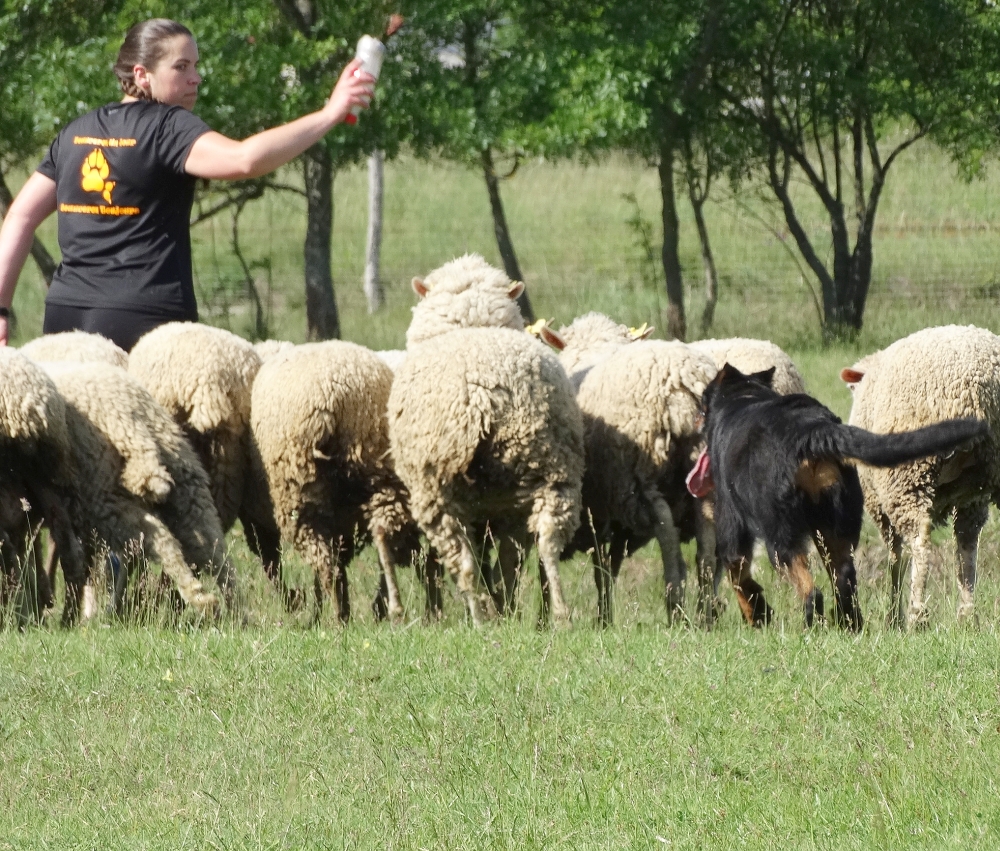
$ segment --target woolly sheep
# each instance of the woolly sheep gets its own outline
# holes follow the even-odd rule
[[[99,334],[80,331],[70,331],[40,336],[22,346],[21,353],[37,362],[67,362],[86,363],[91,362],[104,363],[127,370],[129,357],[127,353],[113,342]]]
[[[379,553],[386,612],[394,618],[403,615],[395,573],[396,558],[401,550],[410,549],[415,531],[405,505],[405,491],[394,473],[389,455],[386,408],[393,377],[390,369],[372,351],[353,343],[331,341],[301,345],[272,357],[262,367],[253,388],[251,422],[253,435],[270,489],[277,520],[282,533],[312,566],[316,576],[317,611],[322,603],[322,593],[335,594],[340,620],[347,621],[350,613],[346,568],[353,557],[357,543],[370,536]],[[374,606],[380,614],[378,597]]]
[[[71,459],[70,434],[67,429],[65,404],[55,386],[42,369],[21,353],[11,348],[0,347],[0,538],[3,569],[15,588],[32,582],[22,569],[27,563],[27,541],[42,521],[48,526],[52,538],[65,555],[62,562],[68,590],[62,620],[68,625],[76,616],[86,574],[86,564],[71,519],[73,495],[70,485],[76,478]],[[51,589],[36,560],[37,592],[35,599],[24,601],[37,612],[51,601]]]
[[[576,399],[583,414],[586,464],[583,482],[584,517],[573,543],[577,549],[591,551],[598,594],[598,613],[602,625],[611,622],[611,594],[625,554],[655,537],[661,549],[668,616],[672,617],[682,604],[685,569],[678,538],[697,540],[697,561],[705,617],[712,618],[718,581],[714,555],[714,528],[709,505],[688,495],[683,481],[703,445],[696,423],[702,393],[717,371],[713,360],[677,341],[633,341],[637,335],[605,316],[591,313],[579,318],[558,333],[566,343],[559,360],[572,370],[571,379],[577,387]],[[609,562],[604,564],[605,547],[610,545]]]
[[[582,421],[565,373],[550,350],[527,334],[515,300],[523,288],[475,255],[468,255],[413,283],[420,300],[407,335],[407,356],[395,376],[389,399],[389,434],[396,471],[409,491],[411,512],[451,574],[475,624],[480,624],[486,614],[476,590],[479,572],[471,541],[488,527],[497,545],[502,588],[490,588],[499,611],[511,606],[522,554],[528,547],[528,535],[536,536],[542,569],[543,602],[557,623],[569,620],[557,569],[560,555],[579,523],[583,458]]]
[[[452,330],[469,327],[503,327],[524,330],[524,322],[516,302],[517,295],[523,291],[523,283],[511,281],[505,273],[491,266],[479,254],[466,254],[445,264],[427,275],[424,279],[414,278],[411,285],[421,300],[413,310],[413,318],[406,334],[406,347],[408,351],[418,344]]]
[[[721,369],[727,362],[745,374],[760,372],[774,367],[775,371],[771,387],[780,394],[805,393],[805,385],[802,377],[789,357],[784,351],[770,341],[744,338],[730,338],[728,339],[708,339],[689,343],[689,347],[706,354],[713,359],[717,367]]]
[[[235,591],[229,565],[223,551],[224,540],[205,471],[175,422],[139,383],[122,370],[103,364],[62,364],[44,365],[66,404],[66,420],[74,469],[74,517],[76,529],[82,533],[85,551],[90,562],[101,544],[126,557],[133,569],[141,555],[160,561],[165,574],[174,581],[183,600],[201,613],[215,608],[218,598],[205,591],[189,566],[209,571],[230,600]],[[122,601],[116,588],[116,607],[120,609]]]
[[[177,322],[164,324],[144,335],[134,346],[129,361],[129,371],[179,424],[205,467],[223,531],[228,532],[239,516],[250,548],[261,558],[267,576],[278,586],[287,607],[294,608],[299,599],[280,582],[280,535],[274,517],[266,480],[254,474],[253,443],[250,432],[251,390],[262,360],[252,344],[228,331],[197,323]]]
[[[266,361],[275,355],[294,347],[293,343],[286,341],[269,339],[255,343],[253,347],[262,362]]]
[[[958,615],[961,619],[972,613],[979,534],[987,519],[989,505],[1000,499],[1000,337],[978,327],[952,325],[921,330],[867,357],[840,374],[854,392],[850,424],[883,434],[912,429],[954,417],[976,417],[986,421],[990,430],[985,440],[944,457],[934,456],[884,470],[858,465],[867,508],[892,554],[892,622],[902,624],[902,545],[908,541],[912,556],[911,585],[906,620],[911,627],[927,621],[925,589],[930,560],[931,529],[953,515],[957,547],[959,592]]]
[[[398,370],[406,356],[405,350],[382,350],[374,352],[394,373]]]

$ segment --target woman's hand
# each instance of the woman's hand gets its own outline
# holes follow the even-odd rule
[[[362,61],[356,57],[343,70],[323,110],[334,124],[343,122],[355,105],[366,109],[369,105],[374,91],[375,77],[361,69]]]

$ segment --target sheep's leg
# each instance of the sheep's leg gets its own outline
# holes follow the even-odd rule
[[[35,579],[38,597],[39,612],[54,606],[54,590],[45,567],[42,557],[42,543],[40,530],[33,536],[32,545],[32,554],[35,571]]]
[[[443,615],[443,567],[433,547],[428,547],[425,561],[421,562],[419,555],[416,563],[418,574],[424,587],[426,599],[425,615],[428,620],[440,620]]]
[[[928,614],[925,592],[931,554],[931,525],[929,517],[923,520],[916,534],[910,538],[910,547],[912,555],[911,564],[911,583],[909,605],[907,616],[907,623],[910,628],[918,628],[926,625]]]
[[[978,543],[981,531],[988,518],[988,503],[983,502],[957,508],[954,521],[954,530],[956,539],[958,567],[959,601],[956,615],[960,621],[973,614],[974,602],[973,597],[977,574]]]
[[[165,525],[154,514],[144,513],[140,523],[143,546],[162,567],[163,573],[171,579],[185,603],[201,614],[211,613],[217,608],[218,600],[215,595],[205,592],[201,583],[195,576],[185,559],[181,545]],[[116,609],[119,608],[116,600]]]
[[[610,626],[613,621],[614,611],[614,587],[624,559],[627,537],[623,532],[611,532],[610,543],[606,558],[602,547],[596,544],[591,554],[594,567],[595,582],[598,599],[598,621],[601,627]]]
[[[542,608],[539,620],[540,624],[546,622],[546,616],[550,616],[557,626],[569,624],[569,611],[564,599],[559,572],[559,561],[567,536],[556,528],[549,515],[544,515],[537,520],[538,535],[537,542],[540,565],[539,571],[542,594]]]
[[[683,561],[680,551],[678,535],[671,511],[665,500],[657,493],[646,493],[656,518],[654,533],[660,546],[665,590],[665,600],[668,620],[672,621],[674,617],[683,614],[684,592],[684,575],[686,571],[682,566]]]
[[[481,626],[487,618],[487,611],[478,595],[477,580],[479,573],[478,565],[464,526],[458,518],[446,513],[440,513],[433,522],[423,527],[432,548],[436,550],[451,576],[475,626]]]
[[[305,595],[301,589],[290,587],[281,577],[281,537],[279,529],[273,522],[261,522],[241,513],[240,519],[244,529],[248,546],[261,561],[265,574],[281,595],[286,610],[293,612],[301,610],[305,604]]]
[[[710,627],[722,612],[722,602],[719,596],[718,588],[722,578],[724,567],[716,555],[716,540],[712,504],[705,499],[697,499],[695,509],[696,556],[699,586],[698,610],[706,626]]]
[[[773,611],[764,598],[763,588],[752,578],[751,567],[751,556],[745,554],[727,565],[727,569],[737,600],[746,622],[754,626],[763,626],[769,623],[773,617]]]
[[[509,614],[514,611],[516,600],[516,592],[522,568],[526,549],[526,541],[510,534],[501,534],[497,543],[497,559],[499,571],[499,582],[494,594],[494,599],[499,615]]]
[[[903,554],[903,539],[885,513],[879,513],[876,520],[882,538],[890,553],[890,578],[891,582],[889,608],[887,616],[887,626],[899,629],[904,625],[905,621],[902,587],[905,568]]]
[[[385,533],[378,529],[373,535],[373,540],[378,553],[381,569],[379,599],[385,589],[386,613],[392,620],[401,620],[405,613],[401,601],[401,596],[398,587],[394,561],[387,542]]]
[[[32,496],[36,501],[48,524],[51,540],[60,558],[66,587],[64,608],[62,622],[65,627],[70,625],[77,619],[84,587],[89,573],[82,546],[74,531],[64,499],[50,489],[42,487],[32,492]]]

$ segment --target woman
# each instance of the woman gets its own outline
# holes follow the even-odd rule
[[[40,222],[58,208],[58,237],[62,258],[47,296],[43,333],[78,329],[103,334],[128,351],[147,330],[169,321],[198,319],[192,279],[189,223],[196,179],[242,179],[265,175],[301,154],[347,117],[353,106],[367,107],[375,78],[360,70],[358,59],[347,65],[323,109],[240,141],[221,136],[191,112],[202,78],[197,69],[198,50],[190,30],[177,22],[154,18],[130,28],[114,68],[124,94],[120,102],[105,105],[73,121],[59,134],[38,170],[31,175],[11,205],[0,229],[0,345],[7,345],[9,312],[17,280]]]

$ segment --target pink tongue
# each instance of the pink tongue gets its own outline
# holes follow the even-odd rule
[[[686,478],[687,489],[694,497],[703,498],[714,490],[714,483],[711,476],[710,465],[707,449],[703,449],[700,454],[694,466]]]

